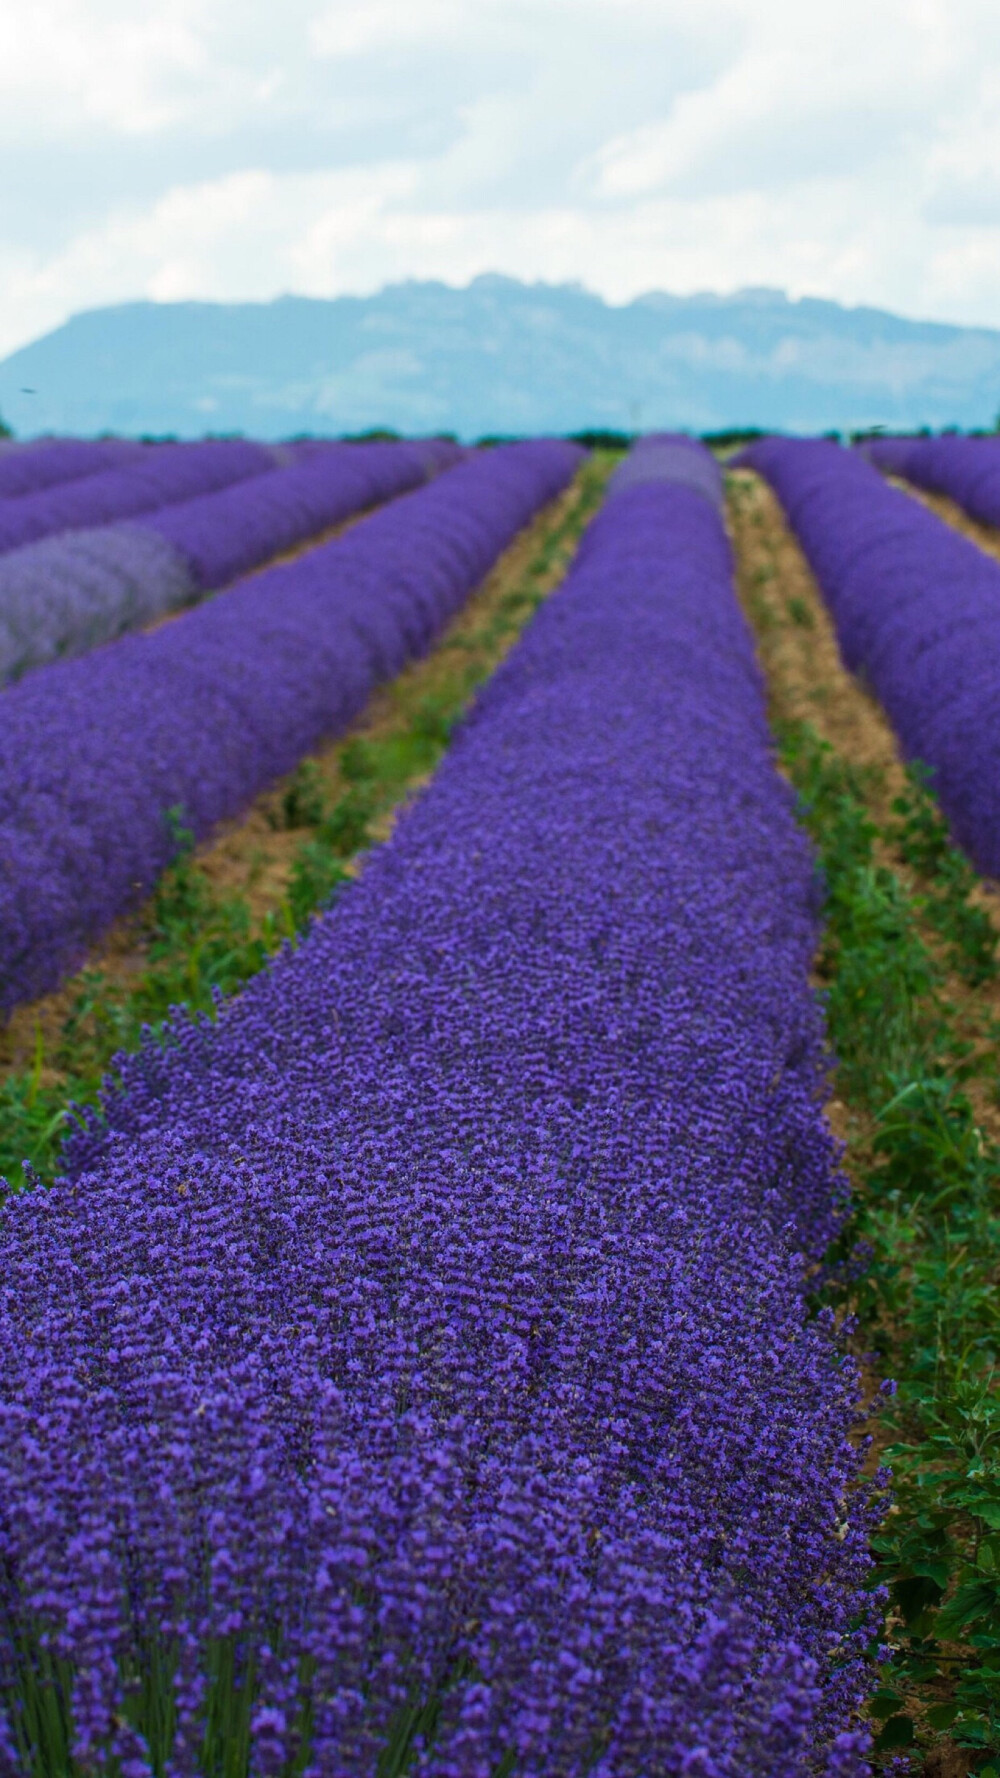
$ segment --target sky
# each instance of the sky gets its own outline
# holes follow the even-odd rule
[[[940,320],[1000,326],[1000,6],[989,0],[665,0],[142,0],[4,0],[0,12],[0,355],[44,333],[78,310],[137,298],[263,300],[289,291],[318,296],[370,292],[393,280],[435,277],[457,285],[486,270],[546,281],[580,281],[616,304],[654,288],[681,294],[763,285]]]

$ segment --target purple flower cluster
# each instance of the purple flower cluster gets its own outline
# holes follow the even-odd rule
[[[741,459],[770,480],[805,551],[832,612],[846,666],[867,680],[892,721],[905,755],[931,767],[936,792],[955,835],[983,873],[1000,875],[1000,565],[908,496],[888,486],[863,458],[828,442],[769,439],[750,446]]]
[[[916,486],[951,497],[972,517],[987,525],[1000,526],[1000,438],[944,435],[930,438],[887,438],[868,441],[863,448],[870,461],[885,472],[906,478]]]
[[[154,532],[131,524],[63,533],[0,555],[0,684],[15,680],[30,668],[79,654],[195,600],[199,592],[194,577],[181,556]]]
[[[67,1701],[81,1763],[116,1757],[129,1778],[221,1770],[220,1739],[248,1734],[247,1773],[432,1778],[855,1778],[867,1768],[852,1714],[866,1685],[865,1523],[848,1436],[858,1383],[828,1320],[806,1314],[805,1262],[821,1253],[843,1209],[833,1146],[818,1105],[824,1037],[807,978],[817,930],[814,866],[773,763],[753,649],[732,593],[730,551],[714,505],[693,487],[649,482],[613,493],[571,572],[487,688],[425,794],[310,935],[207,1023],[185,1021],[128,1062],[105,1119],[75,1142],[69,1179],[8,1202],[0,1226],[0,1452],[8,1760],[19,1773],[41,1672]],[[412,500],[438,501],[478,463]]]
[[[130,462],[143,448],[134,441],[118,439],[85,440],[69,438],[42,438],[37,440],[15,445],[0,458],[0,498],[10,498],[39,491],[55,484],[70,482]]]
[[[724,484],[717,462],[707,450],[695,448],[690,438],[683,434],[648,434],[643,437],[613,472],[609,488],[614,491],[651,481],[669,481],[679,486],[690,486],[705,495],[722,513],[725,503]]]
[[[152,633],[126,636],[83,657],[40,668],[3,693],[0,732],[0,1011],[49,988],[102,930],[149,888],[172,854],[166,811],[179,806],[197,836],[232,815],[324,738],[346,728],[377,684],[425,649],[517,531],[569,480],[582,455],[575,446],[545,441],[482,454],[367,518],[343,537],[233,587]]]
[[[444,440],[349,445],[330,443],[304,455],[291,466],[220,491],[164,508],[136,522],[167,541],[190,568],[200,591],[220,587],[274,555],[380,501],[420,485],[435,472],[459,460],[460,448]]]
[[[0,553],[66,530],[93,527],[130,517],[267,472],[275,467],[276,457],[272,448],[245,440],[213,440],[201,442],[153,445],[130,454],[123,462],[94,473],[0,501]]]
[[[170,506],[128,523],[63,533],[0,555],[0,682],[16,678],[29,668],[87,650],[176,609],[353,514],[421,484],[435,467],[444,467],[461,455],[457,447],[440,441],[362,445],[330,444],[291,464]]]

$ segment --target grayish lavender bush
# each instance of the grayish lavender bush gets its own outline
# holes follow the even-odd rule
[[[174,851],[166,812],[180,805],[194,834],[205,835],[220,819],[238,814],[254,796],[323,739],[347,727],[376,685],[426,648],[513,536],[570,477],[582,454],[573,446],[544,441],[485,454],[368,517],[343,537],[233,587],[152,633],[127,636],[76,660],[39,668],[3,693],[0,729],[0,1011],[51,986],[92,940],[152,885]]]
[[[14,680],[31,667],[82,652],[194,600],[199,592],[196,579],[178,552],[153,532],[133,526],[109,526],[51,537],[0,556],[0,681]]]
[[[50,486],[67,483],[128,462],[144,448],[134,441],[118,439],[86,440],[67,438],[42,438],[14,445],[0,460],[0,498],[8,498],[39,491]]]
[[[648,481],[671,481],[680,486],[690,486],[704,494],[721,513],[724,506],[724,486],[718,464],[707,449],[696,447],[690,438],[683,434],[649,434],[642,438],[613,473],[610,484],[611,490],[620,490]]]
[[[1000,565],[907,495],[891,487],[857,454],[826,442],[772,439],[751,446],[741,458],[770,479],[809,560],[833,615],[844,660],[851,671],[863,674],[887,711],[907,758],[925,762],[954,835],[982,872],[1000,875]]]
[[[356,512],[422,483],[433,464],[443,467],[460,453],[447,444],[431,455],[425,441],[358,446],[319,443],[307,459],[167,507],[131,523],[63,533],[0,555],[0,681],[14,679],[32,666],[78,654],[178,608]]]
[[[868,1744],[851,1719],[867,1683],[866,1508],[853,1489],[858,1460],[848,1441],[858,1381],[828,1319],[806,1313],[806,1269],[836,1229],[844,1206],[833,1144],[819,1109],[824,1033],[807,978],[818,930],[815,868],[774,765],[752,646],[732,593],[730,552],[718,516],[700,492],[660,481],[612,494],[564,588],[548,602],[485,692],[426,792],[310,935],[208,1022],[185,1021],[126,1063],[106,1116],[75,1142],[67,1181],[8,1201],[0,1229],[0,1441],[8,1769],[20,1774],[33,1649],[43,1630],[62,1664],[48,1697],[69,1699],[80,1762],[114,1754],[128,1778],[215,1772],[226,1725],[248,1723],[249,1752],[226,1771],[359,1778],[405,1771],[426,1778],[859,1778]],[[411,499],[441,506],[479,463]]]
[[[90,528],[152,510],[274,469],[276,456],[270,447],[242,440],[212,440],[203,442],[146,446],[120,464],[96,473],[0,501],[0,553],[66,530]]]
[[[987,525],[1000,526],[1000,438],[945,435],[939,437],[906,439],[894,438],[872,441],[865,447],[869,460],[884,471],[904,477],[916,486],[951,497],[972,517]]]

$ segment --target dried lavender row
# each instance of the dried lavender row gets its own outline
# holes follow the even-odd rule
[[[281,449],[242,440],[212,440],[203,442],[147,446],[128,456],[120,465],[0,502],[0,553],[66,530],[91,527],[123,519],[267,472],[280,460]]]
[[[66,532],[0,555],[0,685],[15,681],[29,669],[79,654],[195,600],[199,592],[193,574],[183,558],[162,538],[133,524]]]
[[[426,647],[519,529],[569,479],[582,453],[551,440],[487,453],[364,520],[346,536],[235,586],[151,634],[126,636],[81,658],[40,668],[3,693],[0,729],[0,1011],[49,987],[101,931],[151,885],[174,851],[166,813],[178,807],[197,836],[234,814],[325,737],[346,728],[377,684]]]
[[[1000,874],[1000,599],[1000,566],[918,503],[891,487],[859,456],[826,442],[771,439],[752,445],[740,459],[766,476],[778,495],[830,605],[846,666],[865,677],[885,708],[908,758],[921,760],[933,770],[935,788],[954,834],[982,872]]]
[[[144,448],[134,441],[115,439],[87,440],[68,438],[41,438],[23,443],[15,443],[0,461],[0,498],[8,498],[38,491],[58,483],[66,483],[130,461]]]
[[[651,481],[669,482],[694,488],[705,495],[722,512],[725,502],[724,487],[721,473],[715,460],[707,450],[696,448],[689,437],[683,434],[649,434],[640,439],[614,472],[610,484],[611,489],[622,489]]]
[[[865,1743],[849,1724],[865,1682],[864,1511],[849,1504],[856,1463],[847,1442],[857,1383],[826,1322],[805,1316],[803,1257],[821,1253],[842,1209],[832,1146],[817,1105],[823,1030],[806,978],[816,936],[814,868],[771,758],[759,677],[732,591],[730,552],[710,495],[649,482],[612,494],[573,571],[490,684],[426,793],[311,935],[205,1026],[186,1024],[127,1064],[108,1122],[76,1143],[72,1182],[10,1202],[0,1234],[0,1467],[11,1622],[48,1631],[76,1679],[72,1707],[81,1759],[110,1746],[133,1778],[171,1757],[175,1778],[220,1767],[219,1738],[248,1724],[251,1773],[286,1774],[299,1754],[310,1778],[405,1770],[426,1778],[637,1778],[786,1778],[863,1772]],[[30,1680],[30,1634],[7,1652],[7,1740],[13,1771]],[[148,1692],[122,1690],[121,1672],[145,1676]]]
[[[863,448],[870,461],[887,473],[903,476],[916,486],[951,497],[972,517],[987,525],[1000,526],[1000,438],[974,438],[945,435],[933,438],[888,438],[869,441]]]
[[[63,533],[0,555],[0,681],[8,681],[45,662],[76,655],[178,608],[357,512],[421,484],[434,469],[458,458],[458,448],[440,440],[355,446],[331,444],[295,463],[140,517],[130,523]]]

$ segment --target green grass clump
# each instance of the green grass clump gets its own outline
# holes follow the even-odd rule
[[[851,1236],[864,1271],[848,1289],[850,1305],[898,1387],[880,1408],[882,1440],[894,1477],[892,1506],[876,1541],[877,1577],[890,1593],[887,1629],[894,1656],[873,1703],[881,1756],[910,1747],[918,1760],[944,1737],[967,1753],[973,1771],[996,1778],[1000,1756],[1000,1398],[996,1386],[1000,1307],[995,1287],[1000,1265],[1000,1149],[978,1126],[969,1085],[995,1068],[995,1057],[977,1052],[959,1028],[959,1012],[948,996],[947,967],[972,984],[994,976],[996,939],[987,917],[970,900],[977,878],[950,840],[925,774],[915,767],[883,830],[872,817],[871,785],[805,724],[795,723],[779,731],[781,760],[799,793],[801,813],[817,847],[827,890],[827,927],[818,967],[825,996],[840,1095],[855,1114],[854,1158],[863,1175]],[[883,859],[892,855],[908,869],[910,884]]]

